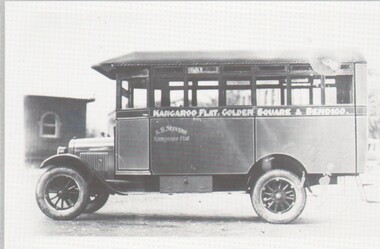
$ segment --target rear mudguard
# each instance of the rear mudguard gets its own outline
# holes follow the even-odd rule
[[[105,188],[110,194],[119,194],[123,195],[126,194],[115,189],[106,182],[102,177],[97,174],[97,172],[78,156],[71,154],[59,154],[50,157],[44,160],[39,168],[53,167],[66,166],[72,167],[84,174],[86,178],[90,181],[94,181],[95,180],[97,184],[99,184]]]

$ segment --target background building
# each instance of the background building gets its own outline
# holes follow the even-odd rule
[[[25,157],[26,161],[35,162],[39,162],[56,153],[57,146],[66,146],[72,137],[82,138],[86,136],[86,115],[87,103],[95,101],[92,99],[82,99],[58,97],[44,96],[29,95],[24,97],[24,116],[25,138]]]

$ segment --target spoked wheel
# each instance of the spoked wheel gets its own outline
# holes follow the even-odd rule
[[[37,203],[44,214],[51,218],[59,220],[68,220],[76,217],[83,212],[87,204],[89,196],[87,184],[83,177],[76,171],[70,168],[60,167],[49,170],[42,175],[37,185],[36,194]]]
[[[53,178],[49,182],[46,187],[45,196],[46,200],[49,204],[51,206],[57,210],[66,210],[73,207],[78,200],[79,194],[79,188],[77,184],[74,179],[65,175],[61,175]]]
[[[86,208],[84,212],[87,213],[92,213],[97,211],[104,206],[107,201],[109,197],[109,193],[105,190],[101,188],[95,188],[93,189],[95,190],[91,191],[88,203]]]
[[[251,197],[253,206],[258,215],[269,222],[274,223],[289,223],[298,217],[302,212],[306,203],[306,193],[304,187],[299,185],[301,185],[301,181],[297,175],[285,170],[273,170],[266,173],[259,178],[254,187]]]

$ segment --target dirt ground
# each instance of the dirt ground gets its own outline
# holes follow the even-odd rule
[[[48,218],[39,210],[34,197],[35,185],[42,171],[35,169],[13,172],[20,181],[6,179],[5,213],[6,237],[7,244],[21,243],[20,238],[39,236],[63,237],[67,236],[134,237],[138,236],[161,237],[202,237],[206,236],[217,237],[284,238],[313,238],[317,237],[338,239],[355,238],[363,238],[368,243],[378,243],[380,223],[380,203],[369,203],[362,201],[355,180],[351,177],[341,178],[338,185],[322,186],[313,187],[313,192],[319,196],[315,197],[309,193],[306,208],[300,217],[292,223],[287,225],[277,225],[269,224],[257,217],[251,205],[249,195],[242,193],[180,194],[171,195],[165,194],[148,194],[124,196],[112,196],[104,207],[94,214],[82,215],[71,221],[55,221]],[[375,168],[362,179],[367,183],[375,184],[366,187],[367,196],[372,201],[380,201],[380,169]]]

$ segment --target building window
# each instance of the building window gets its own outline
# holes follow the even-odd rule
[[[43,114],[39,123],[40,127],[40,136],[43,137],[58,138],[59,136],[59,132],[60,124],[58,115],[57,115],[54,113],[49,112],[44,114]]]

